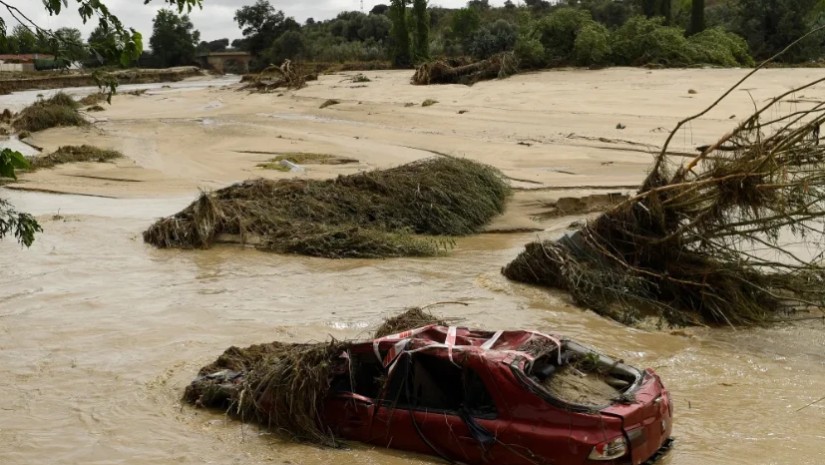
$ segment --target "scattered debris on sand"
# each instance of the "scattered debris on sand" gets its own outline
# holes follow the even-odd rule
[[[580,197],[564,197],[552,202],[548,202],[543,205],[544,211],[538,216],[541,220],[566,216],[579,215],[606,211],[620,203],[629,199],[629,195],[618,192],[612,192],[604,194],[593,194]]]
[[[791,312],[825,308],[825,268],[820,255],[794,249],[794,244],[824,242],[825,207],[825,145],[819,145],[818,129],[825,119],[819,102],[783,114],[783,100],[814,84],[808,84],[775,97],[730,132],[689,160],[667,152],[668,144],[681,127],[714,107],[718,101],[699,115],[683,120],[671,133],[638,193],[585,225],[581,229],[558,240],[530,243],[522,254],[503,269],[504,275],[513,280],[556,288],[570,292],[577,303],[630,325],[647,316],[675,325],[703,324],[736,326],[761,324],[786,318]]]
[[[481,80],[502,79],[508,77],[518,72],[518,60],[512,52],[504,52],[495,55],[488,59],[476,62],[469,62],[465,60],[438,60],[422,64],[417,69],[411,81],[413,85],[447,84],[458,84],[471,85]]]
[[[441,254],[453,244],[451,237],[476,233],[496,215],[503,212],[510,188],[496,169],[473,161],[439,156],[390,169],[355,174],[328,180],[291,179],[275,181],[262,179],[243,182],[211,193],[205,193],[191,205],[176,215],[160,220],[144,233],[144,241],[159,247],[208,248],[228,234],[236,243],[254,243],[262,250],[333,258],[419,256],[433,256]]]
[[[99,105],[100,103],[108,101],[109,95],[110,94],[106,93],[97,92],[88,95],[78,100],[78,103],[82,106],[92,106]]]
[[[12,123],[13,128],[19,131],[35,132],[55,127],[74,126],[84,126],[89,124],[78,112],[80,104],[67,94],[59,92],[48,99],[41,99],[21,111],[15,118]]]
[[[257,166],[261,168],[286,172],[290,171],[290,164],[301,165],[342,165],[359,163],[356,159],[325,154],[298,152],[281,154]]]
[[[319,109],[323,109],[331,106],[340,104],[341,102],[340,100],[334,99],[328,99],[319,106]]]
[[[107,162],[123,157],[122,153],[114,150],[101,149],[93,146],[85,145],[80,146],[62,146],[52,153],[35,157],[30,160],[30,165],[31,169],[36,169],[51,168],[55,166],[68,163],[83,162],[96,162],[100,163]]]
[[[240,90],[250,90],[265,93],[273,91],[277,89],[284,88],[296,90],[304,87],[307,82],[317,80],[318,76],[316,73],[306,73],[296,66],[289,60],[285,60],[280,66],[272,65],[266,68],[256,75],[245,75],[241,82],[246,83]]]

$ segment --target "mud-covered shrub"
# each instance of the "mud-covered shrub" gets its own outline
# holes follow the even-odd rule
[[[576,64],[583,66],[600,66],[608,64],[611,54],[610,33],[606,27],[598,23],[592,21],[588,21],[582,25],[576,37],[574,44],[573,54]]]

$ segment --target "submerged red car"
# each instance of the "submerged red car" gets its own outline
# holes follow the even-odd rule
[[[569,465],[590,464],[635,465],[652,462],[670,446],[673,405],[668,392],[657,375],[650,369],[642,371],[563,338],[532,331],[486,331],[449,326],[431,325],[365,342],[349,344],[335,361],[330,390],[321,410],[323,424],[336,436],[380,446],[439,456],[452,463],[511,465]],[[230,373],[236,384],[243,373]]]

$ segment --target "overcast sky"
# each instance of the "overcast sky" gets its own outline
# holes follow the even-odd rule
[[[214,40],[222,38],[236,39],[241,37],[241,33],[233,19],[235,11],[242,6],[255,4],[255,0],[204,0],[202,10],[193,10],[190,17],[196,29],[200,31],[202,40]],[[361,7],[361,0],[294,0],[290,1],[269,0],[273,6],[302,23],[309,17],[319,20],[335,17],[340,11],[357,10]],[[76,0],[69,0],[70,8],[58,16],[50,17],[45,11],[40,0],[10,0],[9,3],[17,7],[42,27],[49,29],[56,29],[62,27],[73,27],[82,30],[85,39],[96,26],[94,21],[84,25],[77,13]],[[146,46],[152,30],[152,21],[156,11],[164,5],[163,0],[154,0],[148,5],[144,5],[142,0],[104,0],[108,7],[126,26],[134,28],[144,34]],[[429,5],[455,8],[466,5],[466,0],[431,0]],[[389,0],[363,0],[364,9],[366,13],[376,4],[388,4]],[[9,16],[8,12],[3,9],[0,14],[6,20],[10,31],[16,23]],[[490,0],[491,5],[502,5],[505,0]]]

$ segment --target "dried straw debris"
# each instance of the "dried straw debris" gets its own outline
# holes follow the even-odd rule
[[[336,365],[341,365],[341,355],[351,346],[351,342],[332,340],[326,342],[306,344],[277,342],[255,345],[246,348],[230,347],[217,360],[202,368],[197,378],[185,389],[183,400],[198,407],[221,409],[245,421],[255,422],[294,439],[334,447],[341,445],[324,423],[320,409],[329,392]],[[389,334],[444,321],[418,308],[412,308],[397,316],[386,320],[377,331],[377,338],[385,331]]]
[[[335,258],[417,256],[436,256],[452,245],[451,236],[474,234],[496,215],[503,211],[510,189],[496,169],[473,161],[448,157],[439,157],[420,161],[390,169],[343,176],[330,180],[256,180],[243,182],[211,193],[205,193],[191,205],[176,215],[158,221],[144,233],[144,241],[162,248],[209,248],[223,235],[232,235],[244,244],[257,238],[258,247],[269,251]]]

